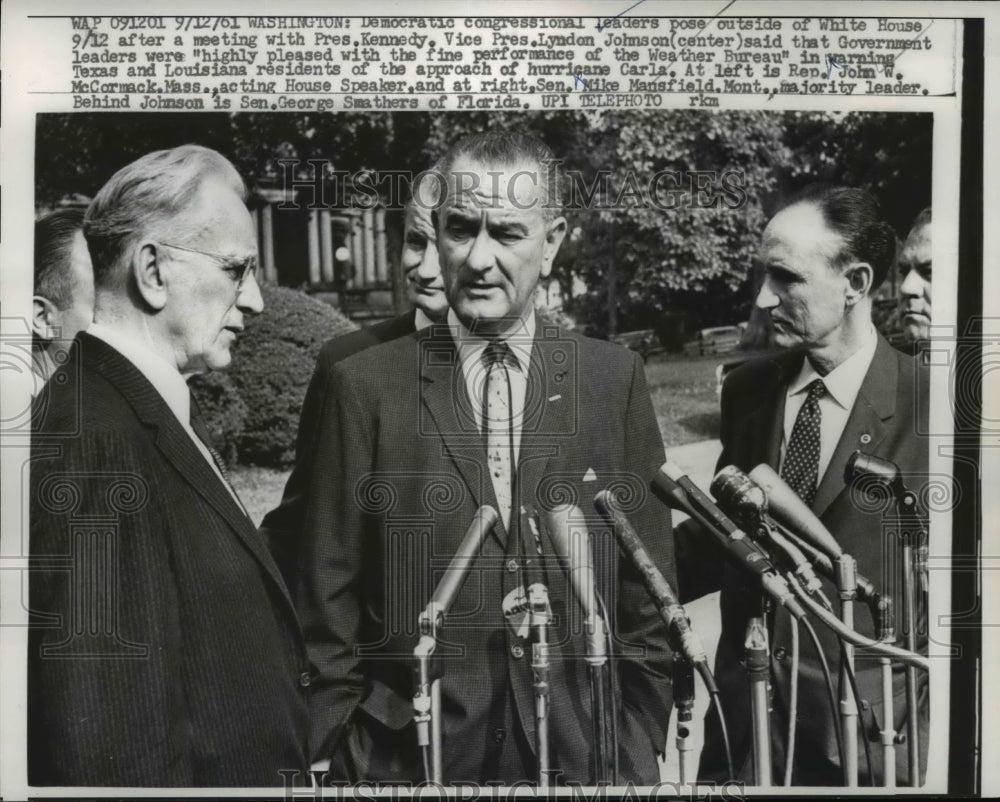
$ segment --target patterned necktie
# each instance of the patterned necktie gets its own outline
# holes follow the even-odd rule
[[[500,512],[505,528],[509,529],[513,492],[514,466],[512,393],[508,369],[518,369],[517,363],[508,344],[499,340],[489,342],[482,357],[486,372],[483,412],[483,424],[486,437],[487,463]]]
[[[811,506],[817,490],[820,444],[821,411],[818,403],[827,391],[822,380],[817,379],[808,386],[806,398],[797,415],[787,447],[780,475],[805,503]]]
[[[195,396],[191,392],[190,397],[189,422],[191,428],[208,451],[228,490],[248,518],[249,514],[231,483],[225,464],[221,456],[212,445],[210,435],[199,405]]]

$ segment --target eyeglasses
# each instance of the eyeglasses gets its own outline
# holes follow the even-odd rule
[[[255,275],[257,268],[257,259],[254,255],[242,260],[235,260],[229,257],[160,240],[158,244],[183,251],[210,257],[222,263],[222,269],[232,275],[237,280],[237,294],[241,291],[246,281],[251,274]]]

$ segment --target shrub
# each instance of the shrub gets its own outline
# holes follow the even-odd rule
[[[227,374],[247,409],[242,435],[238,439],[239,462],[277,468],[290,466],[294,462],[295,441],[302,403],[321,346],[329,339],[356,329],[356,325],[334,308],[297,290],[266,284],[261,287],[264,300],[264,312],[248,321],[247,328],[233,348],[233,360]]]
[[[227,466],[233,466],[237,462],[239,441],[243,434],[248,410],[246,405],[227,374],[220,372],[213,372],[208,374],[196,376],[190,380],[189,385],[198,403],[212,442],[212,446],[217,450]]]

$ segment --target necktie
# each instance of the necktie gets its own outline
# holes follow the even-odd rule
[[[787,447],[780,475],[807,505],[811,505],[817,489],[820,446],[821,411],[819,405],[820,400],[826,392],[825,386],[821,379],[817,379],[808,386],[806,398],[797,415]]]
[[[190,396],[189,423],[191,428],[209,452],[215,465],[230,493],[249,518],[249,514],[232,485],[224,462],[221,456],[213,446],[207,427],[196,398],[192,392]]]
[[[483,425],[486,437],[488,468],[504,526],[509,529],[509,525],[513,498],[514,460],[512,395],[508,368],[517,369],[517,363],[509,346],[504,341],[494,340],[489,343],[482,356],[486,372],[483,417]]]

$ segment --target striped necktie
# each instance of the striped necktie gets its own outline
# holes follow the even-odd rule
[[[246,515],[250,517],[247,510],[232,484],[225,464],[221,456],[212,444],[210,435],[199,405],[195,396],[191,392],[190,397],[189,424],[191,428],[210,454],[215,465],[230,493]]]

